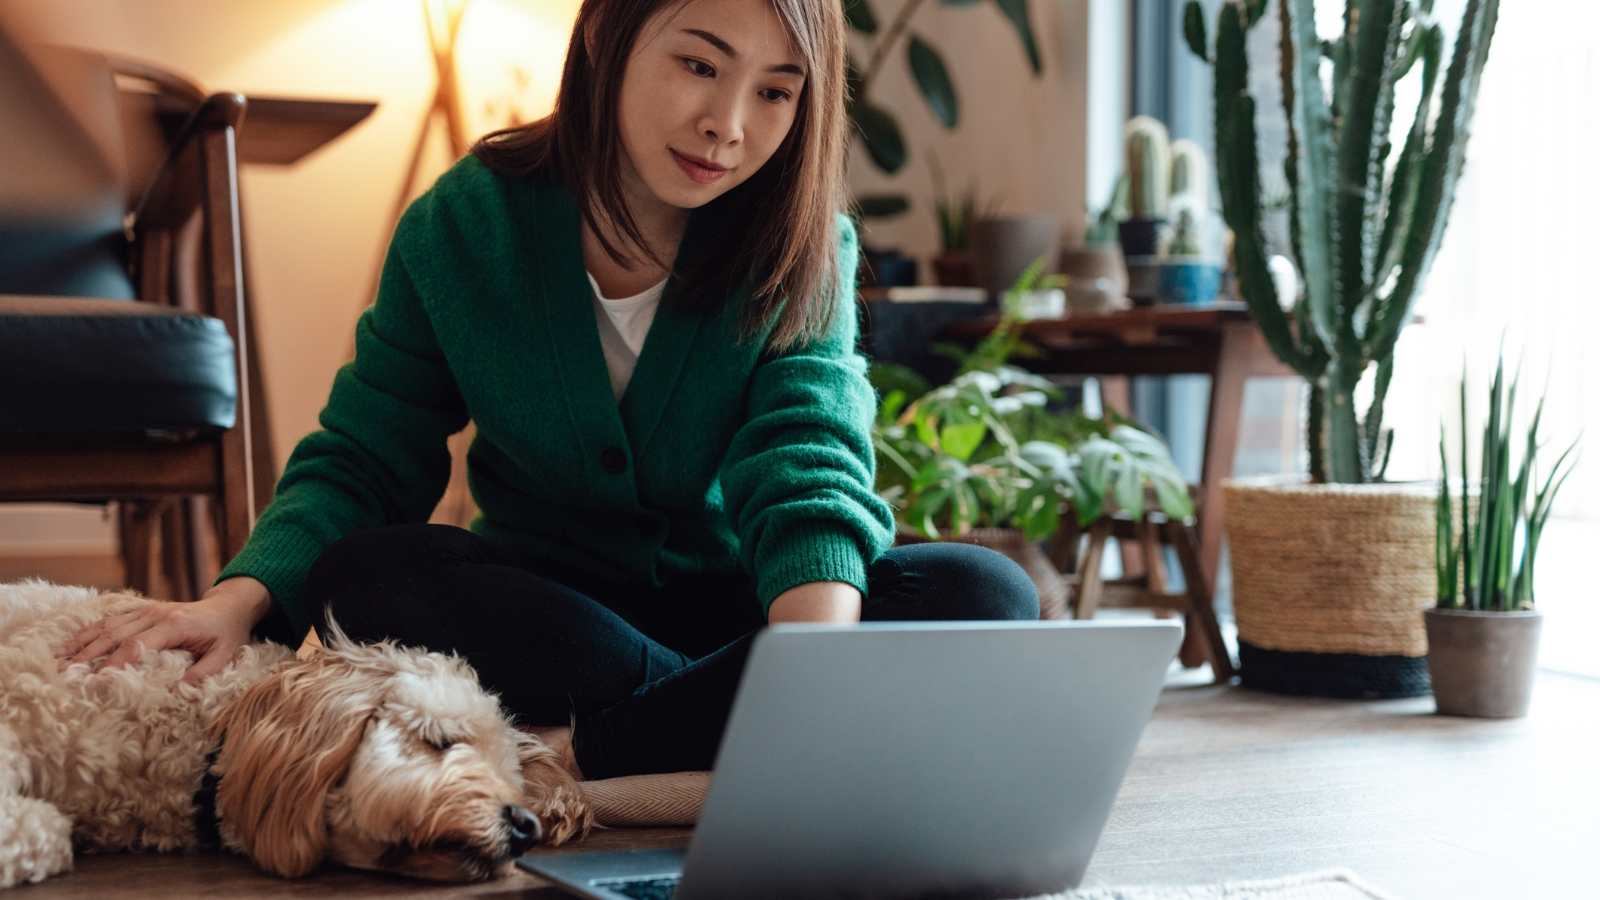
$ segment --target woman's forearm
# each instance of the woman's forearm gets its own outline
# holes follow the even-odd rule
[[[862,595],[854,586],[841,582],[812,582],[799,585],[780,594],[769,607],[768,618],[771,624],[786,622],[813,622],[843,624],[859,623],[861,616]]]

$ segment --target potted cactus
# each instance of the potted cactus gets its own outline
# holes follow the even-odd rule
[[[1460,494],[1452,499],[1447,441],[1441,428],[1440,445],[1441,474],[1436,517],[1437,606],[1423,612],[1429,643],[1429,666],[1439,714],[1501,718],[1525,716],[1530,703],[1542,616],[1534,606],[1533,573],[1541,536],[1556,494],[1572,470],[1576,442],[1561,453],[1540,482],[1535,467],[1540,448],[1541,401],[1524,436],[1521,462],[1513,467],[1512,415],[1518,387],[1505,388],[1503,360],[1493,378],[1482,442],[1480,479],[1469,483],[1467,469],[1466,379],[1461,384]]]
[[[1311,485],[1235,484],[1224,491],[1244,683],[1277,690],[1352,696],[1404,696],[1427,691],[1426,642],[1418,612],[1431,603],[1433,575],[1428,560],[1434,499],[1413,488],[1382,484],[1394,433],[1384,424],[1384,403],[1394,366],[1395,345],[1439,248],[1465,158],[1471,120],[1498,13],[1498,0],[1467,0],[1449,66],[1443,66],[1444,32],[1431,15],[1432,0],[1346,0],[1343,33],[1327,41],[1316,32],[1316,0],[1278,0],[1283,98],[1291,129],[1286,164],[1294,257],[1305,287],[1301,296],[1280,303],[1261,226],[1264,201],[1245,43],[1247,32],[1275,6],[1267,0],[1223,0],[1212,45],[1197,1],[1186,6],[1185,35],[1195,53],[1215,63],[1216,158],[1224,217],[1235,236],[1233,262],[1241,292],[1274,353],[1309,382]],[[1393,143],[1398,83],[1414,78],[1417,101],[1401,140]],[[1374,397],[1363,415],[1356,410],[1355,387],[1370,373]]]
[[[1119,224],[1119,235],[1125,255],[1129,257],[1149,257],[1157,254],[1161,231],[1167,216],[1171,174],[1170,146],[1167,129],[1160,121],[1148,116],[1136,116],[1127,123],[1124,130],[1125,174],[1128,181],[1128,218]]]
[[[1218,262],[1203,251],[1201,233],[1202,212],[1195,208],[1186,206],[1177,212],[1172,237],[1160,262],[1160,298],[1163,303],[1186,305],[1202,305],[1214,302],[1220,285],[1221,268]]]

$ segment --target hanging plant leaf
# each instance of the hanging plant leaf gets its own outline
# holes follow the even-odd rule
[[[905,212],[909,209],[909,201],[904,195],[860,195],[855,198],[857,208],[862,218],[889,218]]]
[[[996,5],[1011,23],[1017,31],[1032,70],[1036,74],[1040,73],[1042,68],[1039,52],[1032,28],[1027,4],[1027,0],[995,0]]]
[[[1210,58],[1203,10],[1198,0],[1189,0],[1184,9],[1183,28],[1184,36],[1189,48],[1201,61],[1210,62]]]
[[[871,8],[866,0],[843,0],[843,9],[847,22],[851,28],[865,35],[873,35],[877,33],[878,24]]]
[[[897,123],[887,111],[862,100],[855,103],[851,110],[851,115],[874,164],[886,174],[894,174],[904,167],[907,160],[907,153],[904,141]]]
[[[915,80],[931,110],[946,129],[955,129],[959,119],[959,106],[957,97],[946,67],[939,53],[931,46],[913,34],[907,45],[908,61]]]

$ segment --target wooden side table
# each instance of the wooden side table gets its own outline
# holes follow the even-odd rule
[[[1107,376],[1203,374],[1212,377],[1200,487],[1201,499],[1198,521],[1200,546],[1199,563],[1208,594],[1214,590],[1220,562],[1223,533],[1221,481],[1231,475],[1238,441],[1245,382],[1254,377],[1288,377],[1296,374],[1273,355],[1243,302],[1222,302],[1206,307],[1147,307],[1106,315],[1033,320],[1024,325],[1023,337],[1044,353],[1017,363],[1037,373]],[[945,333],[954,340],[976,340],[991,331],[997,322],[993,316],[948,326]]]

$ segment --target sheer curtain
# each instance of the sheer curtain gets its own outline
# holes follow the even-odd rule
[[[1417,307],[1424,321],[1409,328],[1400,342],[1388,419],[1398,430],[1391,478],[1436,478],[1439,422],[1452,420],[1464,361],[1469,379],[1469,418],[1481,422],[1483,396],[1502,340],[1510,366],[1520,363],[1523,390],[1518,402],[1526,416],[1541,392],[1547,395],[1544,430],[1554,451],[1582,433],[1588,448],[1562,493],[1538,563],[1536,594],[1547,615],[1545,666],[1600,676],[1600,603],[1591,558],[1600,542],[1600,305],[1600,9],[1595,0],[1502,2],[1499,25],[1484,76],[1465,173],[1442,249]],[[1449,28],[1459,21],[1461,0],[1441,0],[1435,7]]]

